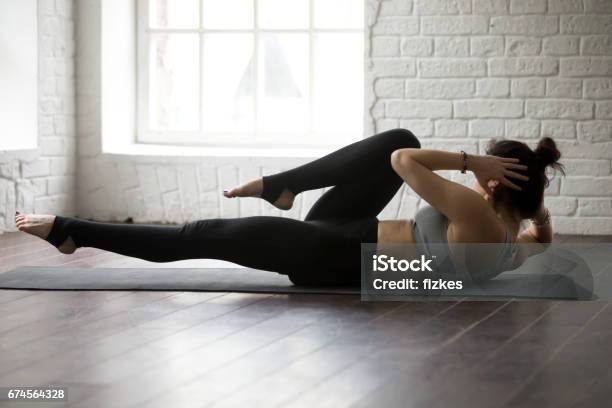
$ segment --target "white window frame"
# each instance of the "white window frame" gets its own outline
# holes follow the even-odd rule
[[[137,33],[136,37],[137,53],[136,138],[136,143],[141,144],[224,147],[290,148],[325,148],[337,146],[348,139],[357,140],[363,138],[362,134],[347,135],[340,141],[333,141],[338,138],[338,133],[314,133],[312,129],[313,119],[314,61],[314,33],[359,33],[365,36],[365,25],[361,28],[345,28],[331,29],[315,28],[313,22],[314,0],[309,0],[309,27],[297,29],[263,29],[258,26],[258,0],[254,0],[254,25],[252,29],[204,29],[202,0],[199,3],[199,29],[181,29],[149,28],[149,0],[137,0],[136,16],[137,22]],[[200,35],[199,48],[200,84],[199,103],[200,110],[199,121],[201,127],[202,117],[203,83],[202,79],[203,46],[202,35],[210,33],[244,33],[253,34],[253,73],[256,83],[253,100],[254,132],[233,132],[153,131],[149,129],[148,88],[150,34],[161,33],[196,33]],[[263,133],[257,131],[257,116],[259,85],[258,76],[259,37],[261,33],[307,33],[309,40],[309,87],[308,91],[309,103],[308,131]],[[234,138],[241,135],[240,140],[227,140],[230,135]],[[363,123],[363,116],[354,119]]]

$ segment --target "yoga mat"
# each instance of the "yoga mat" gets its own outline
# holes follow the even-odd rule
[[[74,290],[104,290],[149,291],[153,290],[168,291],[207,291],[294,294],[346,294],[357,295],[361,293],[359,287],[350,288],[306,287],[293,285],[285,275],[243,268],[205,268],[201,269],[185,268],[85,268],[63,267],[22,267],[0,275],[0,289]],[[456,298],[465,296],[483,298],[538,298],[589,299],[591,294],[581,290],[574,281],[566,276],[554,274],[519,274],[510,272],[499,276],[475,288],[467,288],[459,293],[440,297]]]
[[[330,288],[302,287],[293,285],[287,276],[272,272],[260,271],[247,268],[102,268],[31,267],[25,266],[0,275],[0,289],[82,290],[108,290],[149,291],[153,290],[168,291],[252,292],[257,293],[310,293],[333,294],[360,294],[360,288]]]

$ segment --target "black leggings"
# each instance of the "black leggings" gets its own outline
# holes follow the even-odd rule
[[[391,167],[390,158],[392,152],[401,148],[420,148],[420,143],[409,130],[394,128],[349,145],[321,158],[291,170],[264,178],[264,190],[281,192],[284,187],[296,194],[309,190],[332,186],[312,207],[304,221],[279,217],[259,216],[230,219],[213,219],[191,222],[182,226],[160,226],[100,223],[71,218],[57,217],[48,240],[56,245],[71,236],[77,247],[93,247],[129,256],[156,262],[167,262],[179,260],[209,258],[230,261],[244,266],[286,274],[297,285],[351,285],[360,283],[361,242],[377,242],[377,215],[394,196],[402,184],[402,180]]]

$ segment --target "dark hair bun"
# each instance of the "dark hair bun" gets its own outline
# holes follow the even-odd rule
[[[538,143],[535,152],[544,167],[551,167],[562,172],[563,172],[563,166],[558,162],[561,156],[561,153],[558,149],[553,139],[549,137],[543,137]]]

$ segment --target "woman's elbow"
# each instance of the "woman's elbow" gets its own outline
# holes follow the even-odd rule
[[[405,148],[401,148],[403,149],[398,149],[394,151],[391,155],[391,166],[397,173],[400,169],[404,169],[410,166],[414,159],[411,157],[412,151],[417,149]]]

